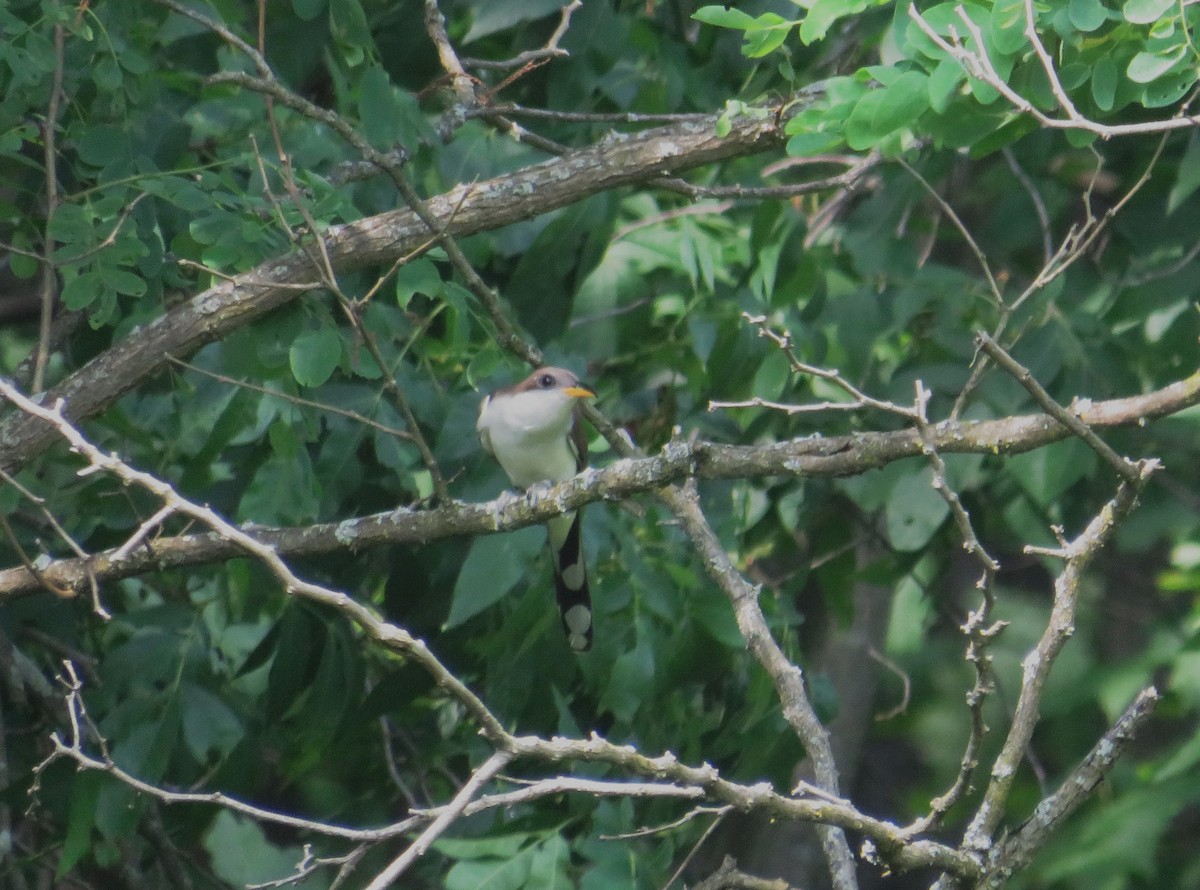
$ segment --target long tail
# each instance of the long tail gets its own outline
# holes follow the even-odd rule
[[[593,639],[593,615],[581,540],[581,511],[554,518],[548,525],[549,536],[553,559],[557,601],[563,627],[572,650],[580,653],[590,649]]]

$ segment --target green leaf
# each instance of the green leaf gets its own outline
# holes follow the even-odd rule
[[[899,479],[889,495],[885,510],[887,535],[894,548],[901,551],[914,551],[927,544],[949,514],[949,505],[932,487],[932,471],[927,468],[921,472],[908,474]]]
[[[459,860],[480,859],[507,859],[515,856],[530,843],[534,836],[529,833],[508,833],[476,838],[439,838],[431,847],[451,859]]]
[[[1200,185],[1200,135],[1194,130],[1179,165],[1176,180],[1170,190],[1167,203],[1167,212],[1171,213],[1192,195]]]
[[[1165,51],[1155,52],[1142,51],[1136,54],[1130,62],[1127,69],[1127,75],[1133,82],[1146,84],[1163,76],[1177,65],[1183,58],[1186,52],[1186,46],[1180,45]]]
[[[185,745],[199,764],[207,765],[211,751],[219,757],[225,757],[243,737],[244,731],[240,720],[227,705],[211,692],[193,683],[185,683],[182,688],[183,706],[183,731]]]
[[[574,886],[569,876],[570,850],[568,843],[561,834],[555,833],[533,848],[527,886],[531,890],[566,890]]]
[[[1012,457],[1006,467],[1006,471],[1026,492],[1038,507],[1047,508],[1054,502],[1072,485],[1090,472],[1095,462],[1094,452],[1076,438],[1044,447],[1033,452]]]
[[[1108,17],[1108,11],[1099,0],[1070,0],[1068,10],[1069,18],[1072,24],[1081,31],[1088,32],[1096,30],[1106,22]]]
[[[89,128],[81,134],[76,143],[76,149],[80,158],[89,164],[98,167],[104,167],[116,160],[130,157],[132,153],[129,130],[115,125],[100,125]]]
[[[1170,9],[1175,6],[1177,0],[1127,0],[1122,9],[1122,14],[1126,21],[1135,24],[1142,25],[1153,24],[1159,19]]]
[[[97,88],[104,92],[112,92],[121,88],[123,78],[120,66],[112,56],[103,56],[93,67],[91,71],[93,80]]]
[[[297,701],[311,685],[326,638],[326,628],[305,605],[292,604],[285,611],[277,624],[278,636],[269,672],[264,711],[268,719],[277,720],[292,709]]]
[[[289,363],[294,379],[302,386],[314,387],[323,385],[330,377],[341,359],[342,349],[341,339],[336,329],[330,325],[317,329],[304,332],[295,339],[289,351]]]
[[[203,838],[203,846],[208,853],[212,871],[230,886],[244,886],[248,883],[263,883],[281,879],[294,874],[295,864],[303,858],[303,851],[298,848],[280,848],[269,842],[260,826],[252,820],[221,809]]]
[[[749,58],[758,58],[766,55],[781,46],[794,24],[774,13],[764,13],[757,18],[753,27],[747,29],[745,33],[745,41],[742,49],[743,55]]]
[[[376,64],[365,69],[359,85],[359,112],[362,129],[368,140],[377,148],[386,149],[400,141],[403,135],[404,120],[395,100],[397,91],[384,69]]]
[[[703,629],[721,644],[731,649],[737,649],[745,645],[745,641],[738,626],[733,610],[728,601],[722,597],[705,595],[698,592],[689,600],[689,612]]]
[[[327,0],[292,0],[292,7],[298,18],[304,21],[314,21],[325,9]]]
[[[1028,45],[1025,33],[1026,20],[1024,0],[997,0],[992,8],[987,28],[984,32],[990,40],[992,48],[1003,55],[1011,55],[1020,51]],[[962,31],[962,24],[960,20],[958,27]]]
[[[449,613],[443,626],[447,630],[457,627],[502,599],[525,574],[527,561],[544,545],[545,532],[540,528],[529,528],[510,533],[480,536],[475,539],[459,573],[452,597]],[[551,607],[553,583],[548,574],[544,581],[547,592],[547,605]]]
[[[395,292],[400,308],[406,308],[409,302],[415,294],[420,293],[433,298],[443,292],[443,281],[436,265],[429,258],[421,257],[405,264],[397,270],[395,278]]]
[[[831,132],[802,132],[794,135],[789,139],[786,148],[787,154],[800,157],[823,154],[837,148],[844,142],[843,138],[840,134]]]
[[[457,862],[446,874],[442,885],[445,890],[521,890],[529,886],[529,876],[532,859],[532,848],[525,848],[512,857],[501,859],[468,859]]]
[[[77,772],[73,779],[65,837],[56,873],[59,878],[69,873],[90,849],[92,845],[92,829],[94,824],[96,806],[104,777],[99,774],[90,772]]]
[[[346,64],[355,68],[364,61],[368,52],[374,50],[374,43],[367,17],[359,0],[337,0],[329,5],[330,30]]]
[[[965,78],[965,73],[959,63],[949,57],[940,61],[929,77],[928,86],[930,106],[936,113],[941,114],[946,111],[957,92],[959,86]]]
[[[692,18],[705,24],[740,30],[746,30],[753,27],[755,23],[755,17],[739,10],[722,6],[704,6],[693,13]]]
[[[1104,111],[1109,111],[1113,110],[1118,78],[1118,71],[1115,61],[1108,56],[1103,56],[1096,64],[1092,72],[1092,94],[1098,108]]]
[[[635,648],[625,652],[618,657],[608,675],[608,682],[601,699],[601,707],[611,710],[620,720],[631,721],[646,700],[654,685],[655,659],[651,646],[640,644]]]
[[[825,37],[831,25],[843,17],[861,12],[866,6],[865,2],[854,2],[854,0],[817,0],[811,6],[800,28],[800,39],[807,46]]]
[[[104,285],[115,292],[135,296],[141,296],[146,292],[147,286],[143,278],[125,269],[117,267],[101,269],[101,273]]]
[[[101,274],[96,271],[88,271],[68,280],[62,289],[61,298],[67,308],[73,310],[80,310],[86,308],[102,295],[104,291],[104,283]]]
[[[312,462],[307,449],[297,444],[287,456],[274,455],[260,465],[246,488],[238,505],[237,515],[241,520],[265,523],[301,523],[315,519],[320,505],[321,485],[313,470]],[[286,424],[278,420],[270,429],[273,448],[285,436]]]
[[[909,71],[903,73],[890,85],[884,89],[869,92],[857,103],[846,124],[847,143],[855,150],[864,150],[872,147],[884,138],[899,129],[913,125],[923,112],[929,108],[928,77],[921,72]]]
[[[1196,85],[1196,74],[1185,67],[1182,71],[1165,77],[1156,79],[1147,84],[1141,96],[1141,103],[1148,108],[1157,108],[1172,105],[1179,101],[1183,96]]]
[[[11,271],[16,278],[29,279],[38,273],[41,268],[41,263],[36,257],[14,252],[11,252],[8,257]],[[26,250],[32,251],[32,246],[27,239],[18,232],[13,235],[12,239],[14,246]]]
[[[561,0],[524,0],[517,2],[510,0],[478,0],[470,5],[475,15],[470,28],[463,40],[465,44],[510,28],[523,22],[535,21],[558,11],[563,5]]]

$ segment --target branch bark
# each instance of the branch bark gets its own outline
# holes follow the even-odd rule
[[[404,508],[354,519],[295,528],[247,527],[243,532],[284,556],[306,556],[379,544],[416,544],[449,537],[496,533],[545,522],[549,518],[599,500],[618,500],[690,477],[712,479],[775,476],[849,476],[905,458],[921,457],[931,445],[939,453],[1022,453],[1068,437],[1072,433],[1047,414],[1034,414],[985,421],[945,422],[929,425],[924,433],[911,429],[889,432],[863,432],[852,436],[795,439],[766,446],[735,446],[702,441],[693,444],[674,442],[656,456],[622,459],[603,469],[590,468],[571,481],[483,503],[452,502],[431,510]],[[158,538],[122,554],[119,547],[85,558],[60,559],[38,568],[41,576],[58,587],[77,591],[89,588],[89,569],[99,581],[129,577],[156,570],[219,562],[242,554],[241,547],[213,533]],[[1074,405],[1079,419],[1093,428],[1138,423],[1168,415],[1200,403],[1200,372],[1161,389],[1137,396]],[[0,570],[0,599],[42,590],[39,580],[23,566]],[[51,426],[26,418],[34,434],[53,435]]]
[[[611,189],[647,181],[725,159],[769,150],[782,144],[783,130],[774,114],[736,119],[727,137],[716,136],[716,115],[635,133],[611,135],[592,146],[483,182],[460,186],[428,200],[427,208],[448,235],[463,236],[529,219]],[[52,389],[43,404],[65,400],[65,416],[73,423],[96,415],[166,365],[170,357],[183,357],[296,298],[306,288],[317,288],[318,273],[303,250],[297,249],[268,261],[247,272],[224,279],[144,327],[124,337]],[[392,211],[328,229],[321,237],[335,273],[394,261],[430,242],[430,228],[410,209]],[[23,466],[54,438],[48,427],[17,411],[0,422],[0,467],[11,472]]]

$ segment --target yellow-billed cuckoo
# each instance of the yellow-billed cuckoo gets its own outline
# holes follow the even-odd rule
[[[496,458],[513,484],[525,490],[538,482],[558,483],[571,478],[586,466],[586,438],[578,416],[577,399],[595,396],[570,370],[549,367],[540,369],[521,382],[488,395],[482,402],[476,427],[483,447]],[[581,513],[577,511],[553,518],[546,524],[553,558],[558,607],[570,647],[579,653],[590,648],[593,635],[593,617],[581,542]]]

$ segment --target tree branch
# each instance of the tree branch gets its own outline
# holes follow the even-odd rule
[[[1048,836],[1087,799],[1120,758],[1133,738],[1152,714],[1160,698],[1156,688],[1148,687],[1139,694],[1117,721],[1096,744],[1072,774],[1061,783],[1058,790],[1039,804],[1033,816],[1011,836],[995,848],[989,858],[989,869],[978,887],[985,888],[1001,888],[1015,874],[1024,868],[1045,843]]]
[[[549,518],[601,500],[618,500],[687,478],[722,479],[774,476],[838,477],[858,474],[906,458],[921,457],[931,445],[938,453],[1020,454],[1068,437],[1072,433],[1047,414],[1033,414],[994,420],[932,423],[924,433],[911,429],[823,438],[800,438],[764,446],[737,446],[706,442],[676,442],[658,455],[621,459],[602,469],[589,468],[570,481],[514,495],[509,493],[485,503],[451,502],[431,510],[404,508],[338,522],[291,528],[247,527],[240,531],[285,556],[307,556],[380,544],[415,544],[448,537],[497,533],[543,523]],[[212,533],[157,538],[116,559],[118,547],[88,557],[59,559],[39,568],[42,577],[60,587],[77,591],[89,588],[89,571],[100,581],[119,579],[157,570],[220,562],[243,554],[239,546]],[[1141,423],[1200,403],[1200,372],[1161,389],[1133,397],[1077,404],[1077,417],[1092,428]],[[0,599],[39,591],[39,581],[22,566],[0,570]]]
[[[1080,583],[1084,570],[1108,541],[1121,521],[1133,507],[1145,483],[1160,464],[1152,459],[1138,462],[1139,478],[1135,481],[1122,480],[1115,495],[1101,510],[1074,541],[1065,544],[1057,554],[1066,562],[1062,571],[1055,579],[1053,604],[1046,628],[1037,644],[1023,659],[1021,689],[1009,731],[1002,748],[992,765],[990,781],[981,804],[964,836],[963,849],[983,852],[989,848],[992,836],[1003,815],[1004,806],[1038,719],[1042,689],[1056,658],[1074,631],[1074,618]]]
[[[783,131],[774,116],[736,118],[727,137],[716,136],[716,115],[700,120],[683,122],[630,135],[610,135],[593,146],[482,182],[458,186],[425,202],[436,222],[450,235],[463,236],[529,219],[602,192],[734,157],[770,150],[782,144]],[[312,282],[311,263],[302,250],[293,250],[242,274],[221,281],[120,340],[48,392],[46,404],[65,399],[67,416],[73,423],[98,414],[167,364],[170,356],[183,357],[296,298],[301,291],[292,286]],[[335,273],[393,261],[429,241],[430,229],[413,210],[404,208],[331,228],[321,234]],[[24,465],[53,439],[46,426],[18,413],[0,421],[0,468],[11,471]]]

